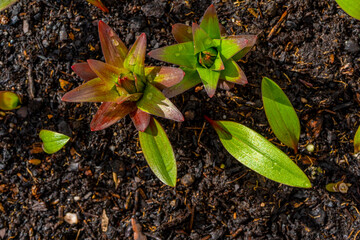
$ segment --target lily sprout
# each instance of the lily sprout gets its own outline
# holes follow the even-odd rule
[[[247,83],[247,79],[244,73],[236,62],[246,55],[254,45],[257,39],[257,35],[248,35],[226,36],[225,28],[219,23],[215,8],[212,4],[206,11],[200,24],[193,23],[191,27],[180,23],[173,25],[172,32],[178,44],[156,49],[150,52],[149,56],[156,59],[178,65],[183,69],[186,74],[183,81],[163,91],[167,97],[172,97],[181,93],[197,85],[202,82],[209,97],[213,96],[218,85],[221,89],[230,90],[235,84],[239,84],[243,85]]]
[[[184,119],[181,113],[161,91],[178,83],[183,79],[184,73],[181,69],[169,67],[144,66],[146,47],[146,37],[144,33],[140,35],[129,51],[125,45],[111,28],[103,22],[99,20],[99,33],[102,50],[105,58],[106,63],[96,60],[91,59],[84,63],[79,63],[72,66],[72,68],[85,82],[85,83],[64,95],[62,100],[69,102],[103,102],[94,117],[90,125],[92,131],[102,130],[115,123],[127,115],[130,116],[134,124],[139,131],[145,131],[149,124],[150,120],[150,114],[177,121],[183,121]]]

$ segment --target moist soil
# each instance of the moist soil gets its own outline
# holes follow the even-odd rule
[[[104,13],[84,0],[21,1],[0,14],[0,90],[12,90],[22,95],[23,103],[21,109],[0,113],[0,239],[134,239],[247,239],[360,239],[360,224],[359,157],[353,154],[353,138],[359,123],[360,81],[360,22],[348,16],[332,0],[214,1],[219,18],[229,34],[259,34],[258,44],[240,63],[250,83],[227,92],[219,89],[211,100],[200,86],[172,99],[185,116],[186,121],[179,123],[158,118],[168,135],[176,155],[178,171],[178,184],[174,189],[161,183],[150,170],[141,152],[137,131],[128,117],[103,131],[91,132],[89,124],[99,105],[94,103],[62,103],[61,98],[66,92],[83,83],[71,69],[72,64],[90,59],[103,60],[96,23],[101,19],[115,30],[129,47],[143,31],[147,36],[149,50],[176,43],[171,34],[171,24],[199,22],[210,1],[139,1],[104,1],[111,13]],[[309,177],[313,186],[310,190],[285,186],[267,179],[247,168],[232,157],[222,146],[215,132],[203,119],[204,114],[216,120],[231,120],[244,124],[263,135],[291,157]],[[298,154],[281,144],[271,131],[262,106],[260,84],[263,76],[270,77],[282,87],[297,111],[301,124],[301,134]],[[58,153],[49,156],[41,151],[41,141],[38,134],[41,129],[57,131],[72,136],[71,141]],[[346,193],[328,192],[324,186],[342,181],[351,185]],[[69,212],[78,216],[78,223],[70,225],[63,218]],[[147,64],[160,65],[164,63],[147,58]],[[306,151],[307,144],[314,144],[314,152]]]

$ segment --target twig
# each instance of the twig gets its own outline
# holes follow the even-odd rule
[[[31,100],[34,99],[34,84],[32,74],[32,64],[30,63],[27,74],[28,76],[28,93]]]

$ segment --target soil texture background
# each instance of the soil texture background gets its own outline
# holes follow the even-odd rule
[[[24,96],[21,109],[0,113],[0,239],[133,239],[132,218],[141,227],[135,231],[151,239],[360,239],[360,181],[359,158],[353,154],[353,138],[360,121],[360,22],[348,16],[331,0],[292,0],[222,1],[104,0],[111,12],[106,14],[83,0],[40,0],[28,1],[22,0],[0,14],[0,90],[14,91]],[[97,29],[98,20],[102,20],[111,26],[129,48],[142,32],[146,32],[149,50],[176,43],[171,34],[171,24],[199,22],[204,12],[211,3],[215,5],[220,20],[229,34],[259,34],[258,45],[239,63],[250,81],[246,86],[237,86],[229,92],[219,90],[210,100],[202,88],[196,88],[172,99],[187,119],[182,124],[158,118],[168,135],[176,155],[178,171],[178,183],[176,188],[164,186],[150,170],[141,152],[136,129],[128,117],[103,131],[91,132],[89,124],[99,105],[90,103],[79,104],[61,102],[61,96],[83,82],[71,69],[72,64],[92,59],[103,60]],[[300,189],[282,185],[267,179],[248,169],[226,152],[213,129],[202,119],[205,113],[214,120],[226,119],[241,123],[260,133],[289,155],[309,177],[313,185],[312,189]],[[262,106],[260,85],[263,75],[271,78],[281,86],[297,111],[301,124],[300,150],[298,154],[281,144],[271,131]],[[58,153],[49,156],[39,151],[41,144],[38,134],[41,129],[57,131],[72,137],[70,142]],[[329,192],[325,188],[326,184],[340,181],[351,184],[346,194]],[[77,214],[79,221],[71,226],[63,218],[67,212]],[[165,63],[146,58],[148,65],[160,65]],[[309,143],[316,147],[312,154],[305,149]],[[117,186],[114,181],[115,173],[118,179]]]

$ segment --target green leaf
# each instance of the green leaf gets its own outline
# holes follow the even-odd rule
[[[360,1],[358,0],[336,0],[336,1],[339,5],[346,13],[355,18],[359,20],[360,20]]]
[[[209,48],[216,46],[216,44],[209,36],[198,24],[194,23],[193,22],[192,29],[194,45],[194,54],[196,54]]]
[[[219,23],[215,8],[213,4],[211,4],[206,11],[204,15],[201,23],[200,26],[209,36],[210,38],[215,39],[220,39],[221,36],[220,31]]]
[[[214,96],[218,83],[218,82],[220,75],[220,71],[214,71],[210,69],[204,68],[200,66],[197,69],[198,72],[202,82],[203,82],[205,90],[210,98]]]
[[[168,98],[171,98],[180,94],[192,88],[201,83],[201,80],[199,75],[197,71],[193,69],[186,68],[182,68],[185,73],[185,75],[182,81],[175,85],[171,87],[167,88],[163,90],[163,94]]]
[[[43,147],[44,152],[49,153],[47,154],[52,154],[60,150],[70,139],[70,137],[60,133],[55,132],[48,130],[41,130],[39,134],[39,136],[43,142],[42,149]]]
[[[21,103],[21,98],[15,93],[8,91],[0,91],[0,109],[5,111],[12,110],[19,108]]]
[[[248,40],[245,38],[227,38],[221,40],[220,52],[222,57],[227,60],[228,59],[232,57],[246,47],[248,43]]]
[[[360,153],[360,127],[359,127],[356,132],[354,139],[354,152],[356,155],[359,151]]]
[[[262,136],[249,128],[236,122],[226,121],[214,121],[206,117],[206,118],[216,131],[225,149],[235,158],[243,164],[258,173],[274,181],[295,187],[310,188],[311,184],[308,178],[296,164],[284,153]]]
[[[175,157],[172,147],[168,138],[164,130],[156,119],[151,118],[149,125],[144,132],[139,132],[139,136],[140,142],[141,147],[146,160],[154,173],[162,182],[170,186],[175,187],[176,183],[177,173],[177,169]]]
[[[0,3],[0,11],[1,11],[7,8],[8,7],[9,7],[16,2],[18,1],[16,0],[1,0]]]
[[[298,144],[300,133],[300,123],[296,113],[291,103],[285,94],[277,84],[270,79],[265,76],[262,81],[262,96],[264,107],[265,112],[269,123],[273,131],[277,138],[287,146],[293,148],[297,153]]]
[[[137,39],[132,47],[129,51],[126,58],[125,59],[124,64],[125,68],[126,68],[134,73],[140,75],[138,76],[143,76],[144,74],[144,65],[146,50],[146,44],[147,42],[145,33],[142,33]]]
[[[221,70],[220,79],[234,83],[243,85],[248,83],[247,79],[243,71],[242,70],[234,60],[230,59],[224,62],[224,64],[225,69],[222,72]]]
[[[196,66],[197,61],[197,57],[194,54],[194,43],[192,42],[186,42],[182,43],[176,44],[153,50],[147,54],[149,55],[149,56],[158,60],[186,67],[194,69]]]
[[[181,121],[185,120],[182,114],[170,100],[164,96],[164,95],[161,91],[151,84],[147,84],[143,96],[136,104],[139,109],[147,113],[151,114],[176,121]]]
[[[237,36],[232,36],[228,37],[228,39],[237,38],[244,38],[248,40],[247,44],[242,50],[232,57],[233,60],[237,62],[239,60],[247,54],[252,48],[256,43],[258,37],[256,36],[258,35],[235,35]]]
[[[147,80],[147,81],[156,86],[160,90],[171,87],[172,86],[179,83],[184,77],[185,74],[184,71],[179,68],[170,67],[166,67],[148,66],[150,67],[145,67],[145,76]]]

